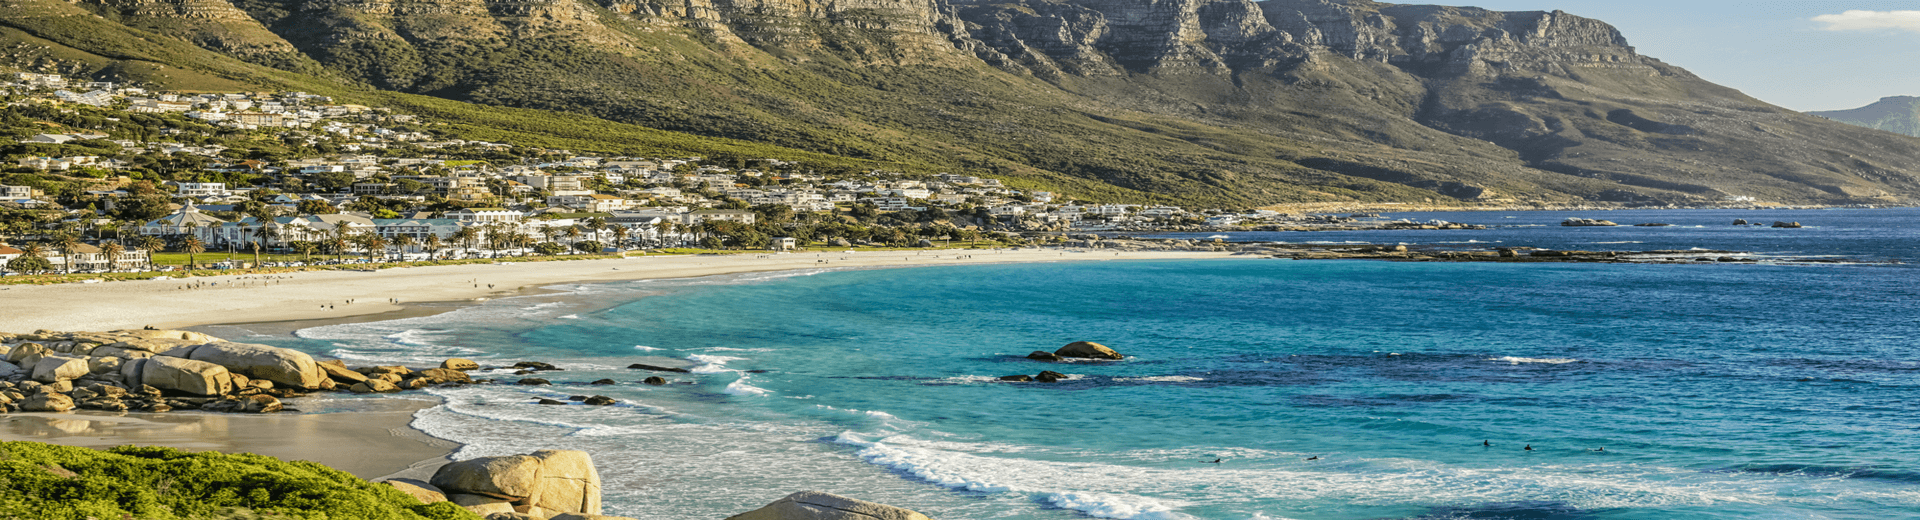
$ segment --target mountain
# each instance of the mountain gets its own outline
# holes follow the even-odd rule
[[[1920,136],[1920,97],[1906,96],[1893,96],[1884,98],[1867,106],[1850,110],[1822,111],[1808,112],[1809,114],[1859,126],[1892,132],[1912,136]]]
[[[155,78],[138,65],[231,82],[296,84],[355,93],[400,92],[467,103],[568,113],[673,132],[751,142],[868,162],[992,174],[1022,186],[1061,188],[1083,196],[1231,206],[1318,201],[1582,201],[1696,203],[1740,196],[1794,203],[1894,203],[1920,196],[1920,140],[1872,131],[1769,105],[1636,52],[1615,27],[1562,12],[1497,12],[1477,8],[1386,4],[1361,0],[597,0],[6,0],[0,2],[0,38],[69,48],[104,58],[70,72]]]

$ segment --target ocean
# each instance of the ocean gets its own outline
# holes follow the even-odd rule
[[[465,445],[456,459],[554,448],[590,451],[604,477],[607,513],[646,519],[725,518],[801,490],[818,490],[905,507],[942,519],[1668,519],[1761,518],[1881,519],[1920,517],[1920,269],[1894,265],[1391,263],[1240,258],[1208,261],[1107,261],[790,272],[555,286],[555,293],[495,300],[436,316],[307,328],[290,337],[248,338],[363,364],[433,365],[455,355],[492,365],[545,360],[566,370],[541,374],[552,386],[485,385],[429,390],[447,403],[418,413],[415,427]],[[1229,240],[1491,244],[1578,249],[1740,249],[1771,255],[1841,255],[1877,261],[1920,261],[1920,210],[1526,213],[1389,214],[1494,225],[1478,231],[1229,234]],[[1022,356],[1081,340],[1101,342],[1127,355],[1122,361],[1048,364]],[[1560,228],[1566,215],[1676,224],[1665,228]],[[542,406],[535,398],[614,396],[616,406]],[[1732,218],[1801,221],[1803,229],[1732,228]],[[1069,375],[1057,383],[1008,383],[995,378],[1046,370]],[[630,363],[687,366],[687,374],[626,370]],[[655,374],[673,381],[662,387],[637,383]],[[510,381],[522,377],[498,371],[474,375]]]

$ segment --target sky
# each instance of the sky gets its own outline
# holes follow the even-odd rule
[[[1920,96],[1920,0],[1463,0],[1388,0],[1392,3],[1463,5],[1503,11],[1564,11],[1575,15],[1602,20],[1618,27],[1639,53],[1688,70],[1712,82],[1733,88],[1769,103],[1800,111],[1856,109],[1888,96]]]

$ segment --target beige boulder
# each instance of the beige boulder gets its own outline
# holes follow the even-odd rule
[[[328,376],[338,382],[352,384],[367,381],[367,377],[360,373],[346,368],[342,366],[329,363],[321,363],[316,366]]]
[[[424,369],[414,374],[415,379],[425,379],[432,383],[463,382],[472,382],[471,377],[464,372],[458,370],[442,368]]]
[[[446,496],[449,501],[483,517],[495,513],[514,513],[512,504],[507,500],[487,496],[468,494],[451,494]]]
[[[226,368],[216,364],[168,356],[158,356],[151,358],[130,360],[123,363],[121,373],[127,384],[146,384],[164,390],[172,390],[206,396],[229,394],[232,390],[232,380]]]
[[[30,412],[65,412],[75,409],[75,402],[68,396],[63,394],[50,392],[42,392],[28,396],[20,402],[21,411]]]
[[[30,367],[38,363],[39,359],[51,352],[45,346],[35,343],[27,343],[16,346],[8,353],[6,361],[22,367]]]
[[[1067,344],[1053,353],[1059,356],[1070,358],[1085,358],[1119,360],[1125,357],[1112,349],[1098,343],[1080,341]]]
[[[488,496],[512,502],[518,512],[573,513],[598,514],[601,510],[601,482],[589,455],[583,451],[560,450],[542,450],[529,455],[517,455],[478,458],[442,466],[431,479],[432,484],[450,493]]]
[[[383,393],[396,392],[401,389],[392,383],[381,379],[370,379],[353,385],[349,388],[350,392],[363,394],[370,393]]]
[[[759,509],[730,517],[726,520],[930,520],[927,516],[911,510],[814,491],[802,491],[785,497]]]
[[[178,330],[129,330],[113,331],[114,334],[136,338],[180,340],[189,341],[197,343],[204,343],[220,341],[219,339],[202,333]]]
[[[95,374],[118,374],[123,363],[124,359],[116,357],[92,357],[88,359],[90,373]]]
[[[91,355],[102,357],[117,357],[125,359],[150,357],[157,355],[156,351],[140,345],[134,345],[127,342],[123,342],[94,348]],[[172,346],[167,346],[158,350],[161,351],[169,350],[176,347]]]
[[[454,370],[475,370],[479,368],[478,364],[472,360],[461,358],[451,358],[446,360],[442,363],[440,368]]]
[[[384,483],[418,500],[423,504],[429,504],[448,501],[446,494],[440,489],[427,482],[414,479],[387,479]]]
[[[294,350],[264,345],[227,342],[222,341],[166,351],[163,355],[213,363],[226,367],[232,372],[254,378],[269,380],[284,386],[309,390],[318,388],[327,375],[308,354]]]
[[[73,380],[91,373],[87,358],[59,355],[55,354],[44,357],[34,365],[31,376],[34,380],[46,383],[50,383]]]

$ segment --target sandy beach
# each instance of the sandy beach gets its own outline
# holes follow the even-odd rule
[[[694,277],[749,272],[817,268],[868,268],[1025,262],[1227,258],[1231,253],[1026,250],[953,250],[893,252],[800,252],[796,253],[628,257],[623,259],[546,262],[525,262],[381,269],[377,271],[322,271],[272,275],[198,277],[185,279],[0,287],[0,331],[27,332],[42,329],[69,331],[136,329],[141,327],[180,328],[210,324],[328,319],[396,312],[403,306],[390,302],[467,301],[518,293],[523,290],[560,283]]]

